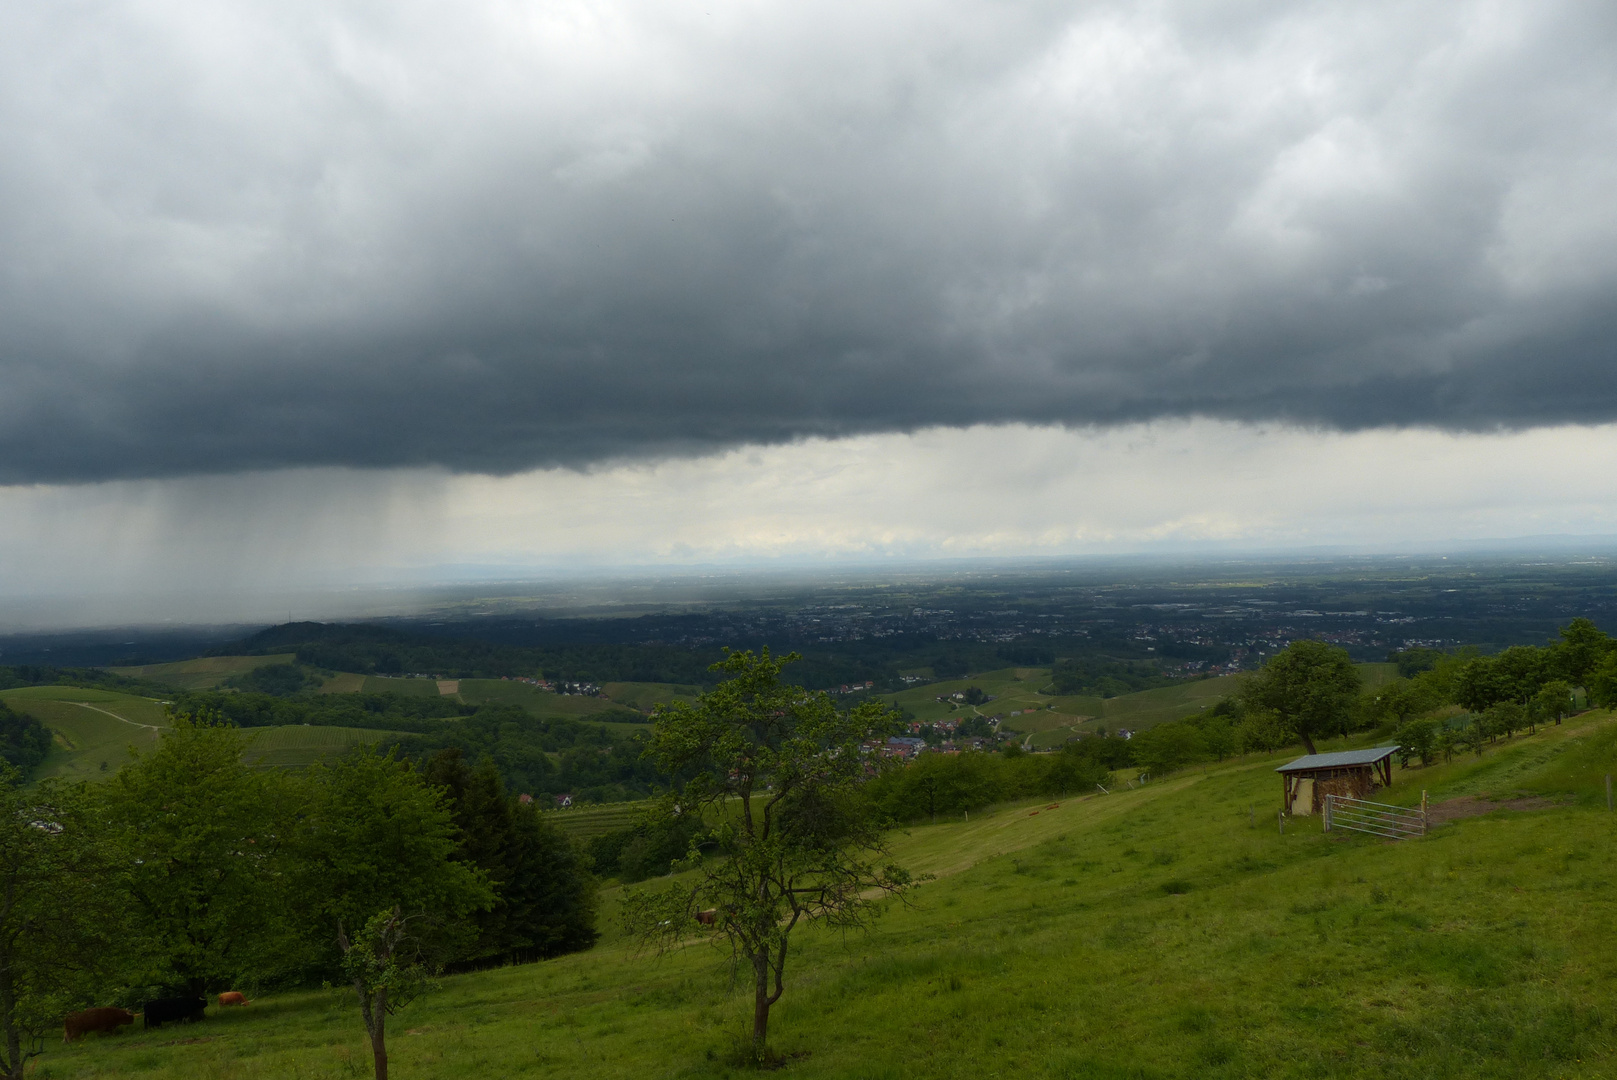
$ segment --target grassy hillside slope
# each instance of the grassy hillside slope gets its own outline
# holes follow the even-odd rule
[[[1454,764],[1399,772],[1392,799],[1533,795],[1542,801],[1443,824],[1428,839],[1391,845],[1296,818],[1282,837],[1275,826],[1280,755],[1177,775],[1136,790],[1064,802],[1009,805],[965,820],[916,828],[896,839],[896,855],[914,871],[938,874],[864,936],[800,931],[772,1035],[792,1077],[1093,1079],[1130,1077],[1605,1077],[1617,1066],[1617,940],[1608,932],[1617,911],[1611,856],[1617,817],[1605,809],[1603,775],[1617,770],[1617,724],[1597,713]],[[406,1077],[712,1077],[744,1075],[725,1063],[751,1011],[723,951],[699,943],[660,959],[635,954],[614,929],[612,892],[604,898],[604,941],[592,952],[534,965],[453,977],[390,1024],[393,1070]],[[334,990],[268,997],[190,1028],[51,1046],[37,1077],[333,1077],[369,1074],[364,1036],[351,995]]]
[[[292,663],[295,657],[290,653],[277,655],[204,657],[169,663],[107,669],[113,673],[130,677],[151,679],[184,689],[197,690],[214,688],[230,678],[266,665]]]
[[[93,779],[116,773],[129,759],[129,747],[154,748],[167,722],[162,704],[154,700],[107,691],[50,685],[21,688],[0,692],[0,698],[15,711],[35,717],[51,731],[53,738],[52,750],[35,774],[36,778],[63,777],[74,779]]]
[[[35,778],[99,779],[112,775],[128,762],[130,749],[154,749],[167,722],[162,701],[105,691],[58,686],[40,686],[1,691],[0,696],[14,710],[34,716],[49,728],[53,736],[53,748]],[[394,733],[362,729],[302,725],[247,729],[243,733],[249,744],[244,759],[253,765],[303,767],[320,760],[328,760],[361,743],[373,743]]]

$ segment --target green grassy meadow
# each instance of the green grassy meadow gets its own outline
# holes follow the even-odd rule
[[[51,731],[53,742],[50,753],[34,775],[38,778],[97,779],[117,772],[129,759],[130,747],[154,749],[167,722],[162,703],[150,699],[101,690],[51,685],[20,688],[0,692],[0,696],[12,710],[35,717]]]
[[[1617,1066],[1617,872],[1612,861],[1617,815],[1606,812],[1603,776],[1617,770],[1617,722],[1597,712],[1443,765],[1397,771],[1391,800],[1538,797],[1532,809],[1500,808],[1438,827],[1427,838],[1391,844],[1294,818],[1282,836],[1276,826],[1281,755],[1201,768],[1107,796],[1013,804],[896,835],[895,853],[912,871],[937,875],[865,933],[797,932],[786,991],[772,1018],[772,1044],[788,1058],[783,1074],[805,1078],[983,1078],[1074,1080],[1189,1077],[1609,1077]],[[751,1007],[724,951],[699,941],[662,958],[639,955],[619,935],[614,889],[603,895],[602,942],[593,951],[537,964],[451,977],[391,1021],[389,1043],[395,1077],[697,1078],[741,1075],[729,1061]],[[203,1025],[51,1045],[32,1077],[329,1078],[369,1075],[364,1033],[350,995],[330,990],[263,996],[243,1010],[211,1010]]]
[[[276,654],[272,655],[203,657],[169,663],[107,669],[115,674],[131,677],[150,679],[180,688],[192,690],[212,689],[232,677],[266,665],[292,663],[295,658],[293,654]]]

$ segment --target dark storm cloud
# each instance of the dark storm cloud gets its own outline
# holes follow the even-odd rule
[[[85,480],[313,465],[423,465],[492,472],[829,435],[991,421],[1092,424],[1192,415],[1341,426],[1424,425],[1471,429],[1617,420],[1617,32],[1611,6],[1596,3],[860,4],[365,4],[25,3],[11,6],[0,46],[0,481]]]

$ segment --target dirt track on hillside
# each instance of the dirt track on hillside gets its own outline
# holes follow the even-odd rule
[[[1428,806],[1428,822],[1431,826],[1470,817],[1479,816],[1499,810],[1539,810],[1565,805],[1564,801],[1539,797],[1523,797],[1511,799],[1492,800],[1481,796],[1463,796]]]

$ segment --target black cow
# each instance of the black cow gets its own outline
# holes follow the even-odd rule
[[[206,1001],[200,998],[184,997],[172,997],[145,1001],[143,1008],[143,1027],[147,1029],[156,1028],[165,1023],[176,1021],[199,1021],[203,1019]]]

